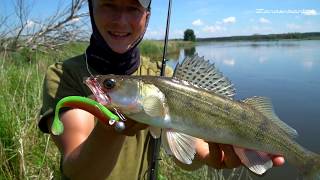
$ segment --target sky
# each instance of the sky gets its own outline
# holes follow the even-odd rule
[[[295,32],[320,32],[320,0],[243,0],[239,1],[233,0],[172,0],[172,6],[170,32],[169,38],[183,38],[183,32],[189,28],[194,30],[197,37],[203,38],[208,37],[216,37],[240,35],[265,34],[269,34]],[[152,0],[152,13],[148,28],[145,37],[147,39],[163,39],[165,32],[168,0]],[[37,19],[46,17],[55,11],[59,4],[69,3],[72,0],[25,0],[33,5],[29,8],[33,11],[30,16],[30,22],[37,21]],[[11,0],[3,0],[0,6],[0,17],[8,14],[12,14],[13,5]]]

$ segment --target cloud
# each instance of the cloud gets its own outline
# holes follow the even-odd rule
[[[184,33],[184,31],[182,30],[174,30],[173,32],[173,36],[176,37],[181,37],[179,38],[183,37]]]
[[[272,22],[270,20],[262,17],[262,18],[259,19],[259,22],[263,24],[269,24]]]
[[[271,28],[273,27],[262,26],[254,25],[256,26],[252,26],[250,31],[251,31],[252,34],[265,34],[276,33],[275,29]]]
[[[215,35],[219,35],[216,33],[222,32],[227,30],[227,28],[225,28],[229,25],[227,24],[232,24],[236,22],[236,18],[231,16],[226,18],[225,18],[215,22],[214,24],[210,25],[206,25],[202,24],[203,27],[200,30],[205,33],[207,33],[206,35],[212,34],[211,35],[213,34],[211,33],[215,33]],[[199,21],[198,19],[197,21]]]
[[[147,34],[150,34],[152,36],[156,36],[163,35],[163,33],[158,31],[151,31]]]
[[[202,29],[203,31],[208,33],[212,33],[222,30],[222,27],[218,25],[213,25],[211,26],[207,26]]]
[[[296,24],[290,23],[292,24],[287,24],[286,27],[291,30],[297,30],[301,29],[301,26]]]
[[[236,18],[232,16],[233,17],[228,17],[224,19],[223,18],[223,23],[227,24],[231,24],[236,22]]]
[[[308,16],[314,16],[318,14],[316,10],[314,9],[306,9],[308,10],[303,10],[302,14]]]
[[[202,23],[201,19],[198,19],[192,22],[193,27],[194,26],[202,26],[203,25],[203,21]]]
[[[165,36],[165,31],[157,29],[148,28],[146,32],[144,37],[147,39],[163,39]],[[176,29],[172,29],[174,30],[170,30],[170,33],[169,38],[183,38],[184,32],[184,30]]]
[[[149,27],[146,32],[145,34],[145,38],[150,39],[162,39],[164,36],[165,32],[161,30],[156,30]]]
[[[26,26],[27,28],[31,28],[35,26],[37,24],[35,22],[31,20],[27,20]]]
[[[78,16],[77,18],[74,18],[70,21],[73,23],[75,23],[81,20],[80,19]]]

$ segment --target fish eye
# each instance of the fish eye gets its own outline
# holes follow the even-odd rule
[[[107,89],[113,89],[111,88],[115,87],[116,83],[116,80],[114,79],[107,79],[103,82],[103,86]]]

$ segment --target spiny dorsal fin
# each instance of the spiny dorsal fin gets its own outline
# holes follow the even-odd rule
[[[200,57],[196,54],[191,57],[187,57],[183,60],[181,64],[178,63],[175,69],[174,73],[173,78],[184,81],[191,85],[201,88],[226,97],[231,98],[235,95],[235,89],[229,80],[225,77],[222,74],[214,65],[208,61],[203,58],[205,57]]]
[[[279,118],[275,113],[271,102],[269,98],[263,97],[254,97],[246,99],[243,102],[253,107],[260,112],[269,119],[271,120],[287,133],[290,137],[296,138],[298,135],[297,131],[279,119]]]

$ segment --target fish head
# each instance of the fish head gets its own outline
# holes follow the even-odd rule
[[[114,75],[104,75],[102,76],[97,76],[96,78],[102,90],[108,97],[110,102],[107,106],[120,109],[121,111],[125,111],[129,112],[133,111],[137,111],[141,108],[139,103],[141,98],[140,88],[141,90],[142,85],[140,81],[136,79],[130,78],[126,76]]]
[[[108,97],[110,103],[106,106],[109,108],[115,108],[128,117],[133,119],[142,123],[150,124],[150,120],[154,122],[162,120],[165,116],[166,112],[164,108],[164,103],[165,99],[164,95],[157,87],[154,83],[149,77],[137,76],[113,75],[102,75],[96,77],[97,81],[100,85],[102,90]]]

